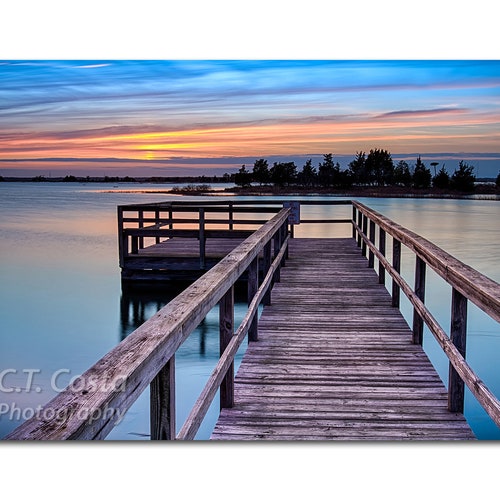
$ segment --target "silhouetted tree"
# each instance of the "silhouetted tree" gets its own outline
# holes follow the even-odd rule
[[[433,176],[432,183],[433,187],[440,189],[445,189],[449,187],[450,183],[450,177],[443,164],[441,168],[434,177]]]
[[[469,165],[465,161],[460,161],[458,170],[455,170],[450,180],[450,184],[452,188],[460,191],[469,192],[473,191],[475,187],[474,183],[475,183],[476,178],[473,173],[474,167]]]
[[[394,167],[392,158],[390,154],[387,150],[377,149],[371,149],[366,159],[365,166],[370,181],[375,181],[378,186],[391,185],[394,172]]]
[[[318,174],[318,179],[320,184],[325,187],[330,187],[338,184],[340,171],[340,166],[338,162],[334,163],[333,159],[333,155],[330,153],[324,155],[323,162],[319,163]]]
[[[251,185],[252,177],[250,172],[246,170],[246,169],[245,165],[242,165],[242,166],[239,170],[235,175],[235,177],[234,181],[237,186],[246,187],[250,186]]]
[[[311,186],[316,184],[317,177],[317,173],[315,168],[312,164],[312,159],[308,159],[304,165],[301,172],[299,172],[298,177],[298,182],[303,185],[307,187]]]
[[[400,160],[394,169],[393,182],[395,185],[399,185],[407,187],[411,187],[412,183],[412,175],[408,164],[405,160]]]
[[[496,185],[499,189],[500,187],[500,170],[499,172],[496,179]]]
[[[413,183],[414,187],[419,188],[426,189],[424,188],[429,188],[431,184],[432,176],[430,169],[428,169],[422,161],[420,155],[416,162],[413,175]]]
[[[275,162],[270,170],[270,178],[274,185],[281,186],[288,185],[292,183],[296,180],[297,173],[296,166],[294,162]]]
[[[260,159],[255,161],[253,168],[253,179],[255,182],[259,182],[260,185],[268,183],[270,179],[270,174],[267,160],[263,159]]]
[[[345,189],[346,188],[352,187],[354,180],[351,170],[347,169],[345,170],[341,170],[338,176],[338,186]]]
[[[348,167],[351,173],[354,184],[360,185],[368,183],[368,178],[366,170],[366,156],[364,152],[357,152],[354,160],[350,162]]]

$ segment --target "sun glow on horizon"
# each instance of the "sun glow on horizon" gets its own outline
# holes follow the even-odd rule
[[[0,160],[84,159],[163,160],[178,157],[197,159],[254,156],[320,154],[333,151],[337,154],[347,155],[377,147],[401,154],[417,151],[438,153],[467,151],[486,153],[500,153],[500,61],[205,61],[196,65],[181,61],[113,61],[81,61],[78,72],[66,64],[6,64],[0,67],[0,91],[6,105],[0,111]],[[92,72],[92,81],[82,77],[87,70]]]

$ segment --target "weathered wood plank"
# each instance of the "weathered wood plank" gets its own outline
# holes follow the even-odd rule
[[[290,259],[282,270],[281,282],[274,287],[271,306],[265,306],[259,322],[259,341],[250,344],[235,378],[235,400],[233,409],[223,409],[210,439],[344,440],[455,439],[475,439],[462,414],[447,411],[447,391],[421,346],[413,344],[412,331],[398,310],[393,307],[391,297],[361,254],[354,239],[324,240],[292,240],[290,244]]]

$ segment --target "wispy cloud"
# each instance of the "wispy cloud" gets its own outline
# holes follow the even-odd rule
[[[333,152],[344,154],[373,147],[383,147],[395,152],[412,151],[459,151],[476,149],[479,144],[484,152],[497,152],[500,126],[500,61],[6,61],[0,62],[0,159],[31,158],[156,158],[190,157],[195,158]]]

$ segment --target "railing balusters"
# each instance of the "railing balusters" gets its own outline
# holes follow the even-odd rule
[[[362,227],[363,215],[361,211],[359,210],[358,209],[357,220],[357,224],[360,229]],[[362,243],[362,238],[361,233],[357,231],[358,236],[357,237],[357,244],[361,249]]]
[[[395,270],[399,275],[401,266],[401,242],[393,237],[393,246],[392,261],[392,265]],[[400,288],[395,279],[393,277],[392,284],[392,306],[399,308],[400,304]]]
[[[386,250],[386,231],[379,227],[379,250],[383,256],[385,256]],[[385,285],[385,269],[381,261],[379,259],[379,272],[378,270],[379,278],[379,284]]]
[[[414,290],[417,297],[424,303],[425,293],[425,285],[426,263],[418,256],[416,256],[415,273],[415,286]],[[413,343],[421,345],[423,344],[423,334],[424,322],[418,311],[414,307],[413,320]]]
[[[367,238],[368,236],[367,232],[368,228],[368,217],[364,214],[363,213],[362,224],[362,232]],[[366,253],[367,247],[365,240],[363,240],[362,243],[362,254],[365,258],[366,257]]]
[[[375,244],[375,222],[372,220],[370,220],[369,227],[369,241],[373,244]],[[370,248],[368,258],[368,267],[370,268],[374,268],[374,254],[372,250]]]
[[[173,355],[163,368],[162,367],[150,384],[150,424],[151,440],[174,440],[176,435],[175,406],[175,355]]]
[[[465,360],[466,354],[466,341],[467,319],[467,299],[460,292],[453,288],[452,293],[451,316],[450,339]],[[448,407],[449,411],[463,413],[464,407],[464,382],[450,362],[449,371],[448,396]]]
[[[200,265],[200,269],[205,269],[206,258],[205,253],[206,248],[205,227],[205,211],[202,207],[199,210],[199,243]]]
[[[228,206],[229,216],[229,230],[231,230],[231,232],[234,228],[234,223],[233,225],[234,217],[233,202],[229,202]]]
[[[138,227],[139,229],[144,227],[144,212],[143,210],[139,210],[138,213]],[[139,237],[138,246],[141,250],[142,249],[144,248],[144,237]]]
[[[220,357],[224,353],[234,334],[234,286],[232,286],[223,297],[219,303],[219,321],[220,343]],[[220,386],[220,408],[231,408],[234,404],[234,361],[230,367]]]
[[[267,276],[266,275],[270,268],[272,260],[271,254],[273,249],[271,247],[272,243],[270,240],[265,246],[263,252],[263,276]],[[272,284],[268,290],[265,294],[262,302],[265,307],[271,305],[271,292]]]
[[[160,211],[159,209],[155,209],[155,225],[159,230],[160,226]],[[155,243],[157,244],[160,243],[160,238],[158,235],[155,239]]]
[[[257,256],[248,267],[248,275],[247,298],[247,303],[250,305],[251,302],[258,290],[259,286],[258,280],[259,276],[259,257]],[[258,319],[256,315],[251,323],[248,333],[248,341],[258,341]]]
[[[352,223],[353,221],[352,228],[352,238],[355,239],[356,237],[356,230],[354,224],[356,220],[356,214],[357,210],[355,206],[353,204],[352,209]]]

